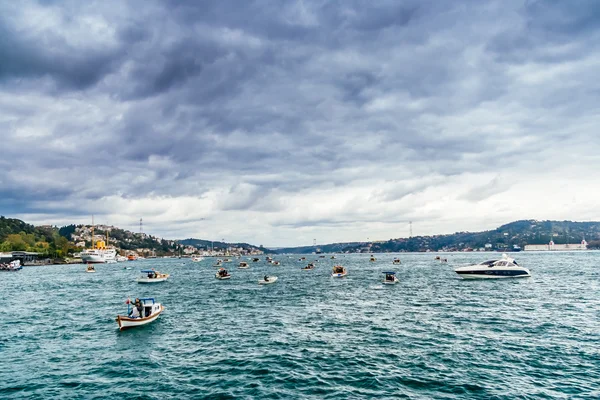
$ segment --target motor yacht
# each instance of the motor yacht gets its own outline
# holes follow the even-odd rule
[[[478,264],[455,268],[455,272],[465,279],[479,279],[502,278],[513,278],[530,277],[531,275],[528,269],[519,265],[514,259],[509,257],[504,253],[501,259],[485,261]]]

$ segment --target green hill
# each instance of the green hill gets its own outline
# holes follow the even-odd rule
[[[355,243],[343,243],[323,245],[318,247],[324,252],[393,252],[442,251],[458,251],[483,248],[487,246],[494,250],[500,250],[511,249],[515,245],[522,247],[528,244],[545,244],[553,240],[556,244],[573,243],[578,243],[585,238],[588,242],[588,248],[600,248],[600,222],[547,221],[527,220],[520,220],[503,225],[493,230],[477,232],[457,232],[453,234],[390,239],[383,242]],[[278,249],[277,253],[311,253],[315,251],[315,246]]]

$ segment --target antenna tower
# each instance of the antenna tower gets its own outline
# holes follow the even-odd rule
[[[316,246],[316,239],[313,239],[313,246]]]
[[[139,224],[140,228],[140,234],[143,234],[143,225],[142,218],[140,218],[140,226]]]
[[[412,238],[413,234],[412,225],[412,221],[409,221],[409,237]]]

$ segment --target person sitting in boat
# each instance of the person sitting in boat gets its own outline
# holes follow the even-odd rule
[[[264,281],[267,282],[269,281],[268,277],[269,278],[266,274],[264,277]]]

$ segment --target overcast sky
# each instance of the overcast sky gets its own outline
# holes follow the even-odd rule
[[[193,237],[277,246],[408,237],[410,220],[415,235],[489,229],[517,219],[600,220],[600,1],[421,1],[221,1],[36,1],[0,2],[0,214],[38,224],[91,223],[92,213],[96,221],[135,230],[143,217],[145,232],[167,238]]]

